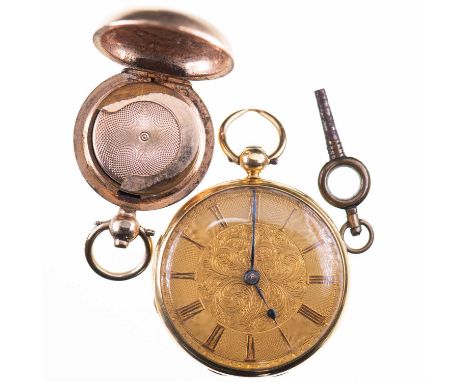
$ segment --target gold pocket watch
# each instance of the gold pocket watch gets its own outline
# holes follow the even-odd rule
[[[220,145],[230,161],[238,164],[248,173],[246,178],[214,186],[195,196],[180,209],[161,238],[156,249],[155,284],[155,304],[167,327],[182,347],[199,361],[218,372],[243,376],[260,376],[280,373],[304,361],[320,347],[335,326],[343,307],[347,286],[346,244],[330,218],[311,198],[296,189],[261,178],[259,173],[269,164],[276,164],[285,147],[286,139],[284,128],[274,116],[259,109],[245,109],[232,114],[222,124],[219,134]],[[231,150],[226,138],[226,132],[231,123],[247,112],[258,113],[272,123],[279,135],[279,146],[269,155],[259,146],[246,147],[238,156]],[[328,104],[318,101],[322,111],[328,110]]]
[[[137,11],[125,14],[101,28],[94,34],[94,44],[107,57],[127,67],[123,71],[100,84],[86,99],[77,117],[74,135],[75,153],[80,170],[91,187],[102,197],[120,207],[119,214],[109,221],[99,222],[89,235],[85,247],[86,257],[93,270],[103,277],[115,280],[124,280],[140,274],[150,262],[152,249],[151,236],[154,232],[140,227],[135,216],[136,210],[152,210],[162,208],[179,201],[193,190],[205,175],[212,157],[214,137],[210,115],[202,100],[192,88],[190,81],[217,78],[229,73],[233,67],[233,61],[227,44],[218,31],[203,21],[186,15],[170,11],[160,10],[156,11]],[[132,270],[121,273],[110,272],[96,262],[92,249],[95,238],[104,230],[109,230],[114,239],[115,246],[125,248],[138,235],[143,238],[146,248],[145,256],[141,264]]]

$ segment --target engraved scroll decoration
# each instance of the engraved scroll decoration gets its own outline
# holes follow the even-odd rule
[[[221,230],[205,249],[205,253],[201,258],[198,271],[198,285],[201,298],[205,306],[217,319],[221,324],[232,329],[251,333],[269,330],[276,325],[266,314],[266,308],[254,286],[245,284],[243,277],[245,273],[250,267],[250,250],[252,234],[252,226],[245,224],[238,224]],[[274,226],[259,223],[256,227],[255,262],[255,268],[260,274],[259,286],[263,291],[269,306],[276,310],[278,323],[285,322],[296,313],[301,304],[306,285],[306,268],[300,251],[284,232]]]

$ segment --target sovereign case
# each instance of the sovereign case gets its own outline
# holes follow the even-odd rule
[[[198,80],[218,78],[230,72],[234,66],[230,51],[224,39],[213,27],[198,19],[170,11],[140,11],[126,14],[104,26],[95,33],[94,42],[97,48],[110,59],[127,67],[123,71],[100,84],[86,99],[77,117],[74,135],[75,154],[82,174],[94,190],[105,199],[127,210],[150,210],[162,208],[183,198],[197,186],[207,171],[212,155],[214,140],[212,122],[206,106],[191,86],[190,80]]]
[[[116,216],[106,221],[98,221],[85,242],[85,255],[90,266],[100,276],[113,280],[126,280],[139,274],[148,266],[151,256],[154,231],[141,227],[136,219],[136,210],[152,210],[165,207],[182,199],[198,185],[206,173],[212,156],[214,140],[211,118],[202,100],[192,88],[190,80],[214,79],[229,73],[233,67],[233,60],[224,38],[210,25],[193,17],[166,10],[145,10],[125,14],[101,28],[94,35],[94,43],[101,53],[126,67],[123,71],[100,84],[86,99],[80,110],[75,124],[74,139],[75,153],[79,167],[85,179],[98,194],[120,208]],[[145,244],[145,254],[141,262],[129,271],[116,273],[103,268],[95,258],[93,250],[94,239],[108,229],[116,247],[125,248],[139,235]]]

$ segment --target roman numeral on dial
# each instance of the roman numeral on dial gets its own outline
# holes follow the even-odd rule
[[[201,244],[196,241],[188,236],[184,233],[179,237],[188,241],[193,244],[200,249],[204,249],[205,247]]]
[[[225,220],[218,206],[216,205],[210,208],[211,211],[216,218],[219,223],[222,227],[222,228],[226,228],[228,225]]]
[[[289,349],[289,351],[292,351],[292,348],[290,343],[282,329],[279,326],[277,327],[279,331],[282,338],[287,345]]]
[[[251,362],[255,361],[255,356],[254,339],[252,335],[250,334],[248,334],[247,338],[246,357],[245,361]]]
[[[225,328],[221,325],[217,324],[210,336],[208,338],[203,345],[205,347],[212,351],[214,351],[222,336],[224,332]]]
[[[334,276],[316,275],[309,275],[308,278],[308,284],[322,284],[329,285],[336,284],[336,279]]]
[[[197,275],[193,272],[171,272],[171,279],[178,279],[191,280],[195,280],[196,276]]]
[[[303,304],[302,304],[298,311],[298,313],[302,315],[306,318],[318,325],[320,325],[324,324],[325,317],[320,314],[309,307]]]
[[[193,302],[178,309],[177,310],[178,313],[183,321],[185,321],[191,318],[204,310],[204,308],[200,300],[197,300]]]
[[[284,230],[289,221],[296,210],[297,209],[293,209],[286,220],[283,225],[280,229],[282,231]]]
[[[325,242],[322,238],[315,243],[307,247],[302,250],[302,254],[305,254],[312,251],[313,250],[325,244]]]

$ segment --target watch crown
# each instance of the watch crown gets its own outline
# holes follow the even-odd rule
[[[260,173],[269,163],[269,158],[265,151],[261,147],[257,146],[250,146],[245,148],[239,157],[239,163],[242,168],[247,172],[249,178],[258,178]]]

